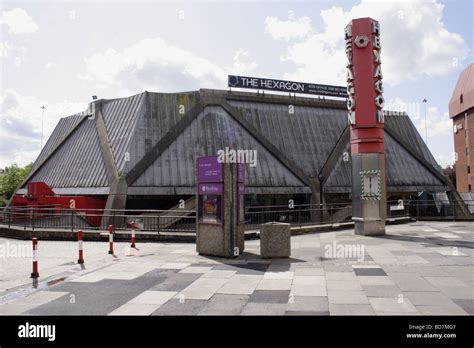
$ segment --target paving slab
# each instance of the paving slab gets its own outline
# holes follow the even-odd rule
[[[327,291],[325,278],[322,276],[295,276],[292,283],[291,292],[292,296],[327,296]]]
[[[228,270],[211,270],[202,275],[203,278],[218,278],[222,279],[231,278],[233,275],[237,273],[236,271]]]
[[[319,312],[313,311],[285,311],[284,315],[289,316],[326,316],[330,315],[330,312],[328,311]]]
[[[326,273],[329,272],[353,272],[351,265],[345,264],[332,264],[323,262],[322,265]]]
[[[415,307],[410,301],[409,299],[404,298],[402,303],[398,298],[376,297],[369,297],[370,303],[374,310],[377,315],[415,315],[419,313]]]
[[[274,303],[287,304],[289,300],[290,290],[255,290],[249,298],[249,302],[264,303]]]
[[[130,303],[126,303],[108,314],[109,315],[127,316],[138,315],[142,316],[145,315],[147,316],[152,314],[160,305],[161,304],[144,304]]]
[[[262,279],[262,275],[248,275],[236,274],[228,280],[216,293],[229,294],[235,294],[248,295],[252,294],[254,290],[255,290]]]
[[[287,311],[298,311],[325,312],[329,311],[329,305],[327,297],[311,296],[291,296],[290,294],[290,298],[288,304]]]
[[[330,303],[329,306],[330,315],[374,315],[375,313],[371,305],[367,304],[340,304]]]
[[[383,269],[381,268],[373,268],[365,267],[363,268],[354,268],[354,273],[358,276],[385,276],[387,275]]]
[[[158,284],[152,287],[150,290],[167,291],[173,291],[178,292],[183,290],[189,286],[195,281],[201,277],[201,273],[173,273]]]
[[[395,285],[393,281],[387,276],[358,276],[357,279],[360,283],[360,284],[364,286],[367,285],[382,285],[391,286]]]
[[[284,315],[286,310],[287,306],[286,304],[276,303],[264,303],[248,302],[243,308],[240,315],[264,315],[279,316]]]
[[[191,265],[190,263],[185,263],[171,262],[167,262],[169,263],[165,263],[159,266],[159,268],[166,269],[183,269]]]
[[[96,283],[79,283],[66,281],[54,286],[54,290],[68,292],[70,296],[64,296],[29,310],[27,314],[44,315],[106,315],[163,280],[163,277],[157,277],[143,276],[133,280],[102,280]],[[74,302],[70,301],[73,294]]]
[[[369,302],[366,295],[363,291],[342,291],[328,290],[328,299],[330,304],[368,304]]]
[[[199,313],[199,315],[239,315],[243,308],[247,303],[249,299],[249,295],[239,295],[219,294],[215,294],[205,306]]]
[[[402,292],[397,286],[393,285],[362,285],[363,290],[368,297],[396,297],[403,293]]]
[[[324,269],[319,267],[299,267],[294,270],[294,275],[301,276],[323,276],[324,274]]]
[[[431,277],[432,276],[423,278],[436,287],[440,288],[441,287],[467,287],[467,285],[466,284],[455,277],[441,277],[443,276]]]
[[[54,270],[69,271],[66,280],[48,288],[67,295],[35,302],[33,306],[21,300],[21,296],[13,296],[10,305],[0,305],[0,314],[18,313],[33,314],[98,315],[113,314],[147,315],[228,314],[321,315],[329,312],[333,315],[346,314],[406,315],[427,314],[472,315],[474,279],[474,252],[470,245],[474,240],[474,224],[468,222],[458,223],[424,222],[423,224],[387,225],[387,236],[379,238],[354,235],[351,229],[341,231],[292,237],[292,258],[262,260],[258,253],[259,241],[246,241],[246,253],[234,259],[199,256],[192,245],[173,243],[149,243],[130,257],[121,252],[113,259],[104,254],[101,246],[99,258],[83,272],[69,259],[62,259]],[[364,245],[366,257],[362,263],[353,258],[325,259],[323,245],[334,242],[350,245]],[[1,268],[0,278],[5,279],[0,290],[11,286],[10,273]],[[31,264],[17,268],[29,276]],[[64,242],[72,250],[77,252],[77,243]],[[233,305],[226,308],[222,304],[228,300]],[[26,288],[31,286],[31,279],[25,279]],[[405,307],[395,305],[402,298]],[[437,231],[423,231],[420,226]],[[44,240],[43,245],[47,248],[50,242]],[[53,270],[42,274],[55,275]]]
[[[343,280],[340,281],[336,280],[337,281],[328,280],[327,282],[326,280],[327,290],[363,290],[359,282],[355,280],[349,280],[351,281]]]
[[[39,306],[45,304],[69,294],[69,292],[57,291],[47,291],[39,290],[25,297],[22,297],[15,301],[5,303],[0,305],[0,315],[13,315],[20,314],[34,308]]]
[[[259,283],[256,289],[259,290],[290,290],[292,286],[292,279],[267,279],[263,278]]]
[[[470,299],[453,299],[453,302],[460,307],[467,313],[470,315],[474,315],[474,299],[472,298]]]
[[[350,281],[352,280],[356,281],[357,280],[356,276],[352,271],[350,272],[337,272],[327,271],[325,274],[326,281],[327,280],[346,280]]]
[[[285,279],[286,280],[292,280],[294,276],[294,272],[292,271],[274,272],[266,271],[263,277],[264,280],[268,279],[275,280]]]
[[[192,315],[197,315],[200,311],[204,309],[208,301],[204,300],[181,299],[173,298],[168,301],[164,304],[160,306],[157,310],[152,313],[152,315],[164,315],[168,316],[181,315],[187,316]]]
[[[225,278],[205,278],[201,277],[180,292],[177,296],[182,295],[185,299],[208,300],[226,283],[227,279]]]
[[[160,305],[166,302],[177,294],[173,291],[164,291],[150,290],[143,292],[139,295],[127,302],[133,304],[141,304]],[[154,310],[150,312],[151,314]]]
[[[463,287],[439,287],[439,290],[445,294],[447,296],[452,299],[461,299],[472,300],[474,297],[474,292],[473,288],[465,286]]]
[[[437,305],[419,305],[421,306],[416,306],[417,311],[421,314],[424,315],[440,315],[444,316],[449,315],[465,315],[469,314],[460,308],[455,308]]]
[[[408,273],[389,273],[389,278],[403,291],[439,291],[439,290],[418,274]]]
[[[211,270],[212,270],[212,266],[195,266],[191,265],[191,266],[180,270],[179,273],[194,273],[201,274],[206,273]]]

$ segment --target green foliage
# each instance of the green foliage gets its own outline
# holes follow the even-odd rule
[[[25,180],[32,168],[32,163],[31,163],[20,169],[17,164],[5,167],[3,174],[0,174],[0,206],[5,206],[19,185]]]

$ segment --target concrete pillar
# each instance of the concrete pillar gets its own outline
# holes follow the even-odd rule
[[[199,222],[199,215],[197,219],[196,238],[196,251],[201,255],[209,255],[230,258],[238,257],[244,250],[244,242],[245,236],[244,232],[245,224],[238,224],[238,212],[237,205],[238,199],[237,168],[237,164],[233,163],[222,163],[223,177],[223,187],[222,198],[223,202],[222,215],[223,224],[211,224]],[[199,193],[197,199],[197,204],[200,204]]]
[[[352,164],[353,168],[352,173],[353,189],[352,196],[353,215],[355,234],[364,235],[385,235],[386,205],[386,192],[385,169],[385,154],[354,154],[352,157]],[[375,190],[379,194],[369,192],[370,185],[375,185]]]
[[[321,210],[316,210],[316,207],[323,207],[321,206],[320,206],[322,202],[321,191],[321,186],[320,181],[316,178],[309,178],[309,183],[311,191],[310,202],[312,206],[311,208],[310,215],[311,222],[322,222],[323,214]]]
[[[109,195],[106,202],[105,209],[105,214],[102,218],[101,226],[107,226],[111,224],[115,227],[123,227],[124,223],[124,211],[126,207],[127,194],[128,186],[124,176],[121,176],[113,182],[110,188]],[[114,214],[114,210],[118,210]]]
[[[386,203],[386,184],[385,163],[383,97],[381,57],[380,26],[378,22],[370,18],[360,18],[351,21],[345,29],[345,43],[347,58],[348,106],[349,114],[352,162],[352,195],[353,217],[355,225],[355,233],[363,235],[385,235]]]

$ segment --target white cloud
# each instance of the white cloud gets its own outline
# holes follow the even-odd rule
[[[363,0],[346,12],[340,7],[332,7],[321,12],[324,28],[321,32],[312,31],[308,36],[308,29],[303,29],[304,39],[292,41],[287,48],[287,52],[282,56],[280,60],[295,63],[296,70],[286,74],[285,78],[292,80],[316,80],[323,83],[345,85],[345,57],[343,37],[343,28],[354,18],[371,17],[379,21],[381,25],[382,55],[382,67],[384,75],[384,82],[395,85],[405,80],[413,80],[422,75],[431,76],[437,76],[446,74],[456,68],[456,62],[460,62],[467,57],[468,51],[464,39],[458,34],[449,32],[444,25],[442,18],[444,6],[434,1],[395,1],[378,2]],[[279,32],[279,22],[274,20],[268,22],[269,16],[266,22],[268,32]],[[287,40],[281,34],[279,40]],[[273,33],[272,37],[278,39]]]
[[[25,96],[11,89],[7,89],[0,97],[0,141],[0,168],[13,163],[17,163],[20,165],[25,165],[35,160],[39,153],[41,144],[41,125],[42,113],[41,106],[45,104],[46,108],[44,115],[43,132],[43,145],[45,144],[50,135],[57,123],[60,117],[67,116],[85,110],[88,104],[82,103],[74,103],[66,101],[55,103],[50,103],[33,96]]]
[[[448,111],[441,111],[435,106],[429,106],[429,100],[426,106],[420,101],[405,101],[398,97],[386,101],[384,109],[392,111],[404,112],[408,114],[421,137],[425,142],[425,128],[427,131],[427,144],[431,152],[439,164],[443,167],[454,162],[453,157],[454,142],[453,137],[453,128],[452,121],[449,117]],[[426,113],[426,128],[425,125],[425,111]]]
[[[0,24],[5,24],[8,28],[8,33],[13,35],[20,34],[33,33],[37,31],[38,27],[32,18],[24,9],[16,8],[9,11],[2,11],[0,18]]]
[[[167,43],[162,38],[154,38],[141,40],[119,52],[111,48],[95,54],[85,59],[86,67],[86,73],[77,75],[81,78],[93,81],[100,88],[109,89],[112,93],[125,94],[137,93],[144,90],[170,92],[206,88],[225,88],[228,73],[237,71],[243,73],[251,72],[256,68],[257,64],[251,60],[248,52],[241,49],[234,55],[233,66],[222,68],[208,60],[198,56],[191,52]]]
[[[418,131],[422,136],[424,140],[425,136],[425,127],[428,131],[428,139],[440,136],[452,135],[452,121],[449,117],[448,111],[441,111],[435,106],[429,106],[429,100],[426,106],[420,101],[405,101],[398,97],[394,99],[386,100],[384,108],[385,110],[390,111],[404,112],[409,115]],[[425,112],[426,114],[426,128],[425,125]]]
[[[234,56],[234,62],[233,66],[225,68],[229,71],[230,74],[244,75],[249,74],[256,70],[258,64],[254,61],[252,61],[250,55],[248,51],[241,49],[239,49]]]
[[[282,21],[275,17],[267,17],[265,20],[265,32],[270,34],[274,39],[288,41],[292,39],[299,38],[303,38],[312,32],[311,21],[309,17],[304,16],[294,20],[290,20]]]
[[[426,107],[426,125],[428,140],[435,139],[440,136],[444,136],[449,135],[452,137],[453,128],[453,124],[448,112],[441,112],[438,108],[433,106],[434,107]],[[424,138],[425,130],[425,123],[424,110],[420,118],[415,121],[415,125]]]
[[[5,58],[6,58],[9,56],[11,49],[11,47],[8,41],[2,41],[4,42],[0,42],[0,59]]]

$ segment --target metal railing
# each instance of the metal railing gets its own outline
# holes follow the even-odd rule
[[[465,220],[474,221],[474,201],[465,201],[465,205],[447,201],[441,201],[410,201],[405,204],[408,211],[407,214],[411,217],[417,220],[441,220],[450,221]],[[466,214],[466,206],[471,213]]]
[[[74,210],[61,208],[60,206],[46,206],[12,207],[0,208],[0,225],[10,228],[13,227],[28,230],[40,229],[45,230],[74,231],[78,229],[89,230],[106,230],[109,224],[113,224],[116,231],[130,230],[131,222],[135,220],[137,232],[174,232],[195,233],[196,215],[195,210],[141,210],[87,209]],[[352,205],[350,201],[341,203],[319,204],[256,206],[246,207],[245,218],[246,230],[258,229],[261,224],[269,222],[285,222],[294,226],[323,225],[333,225],[352,221]],[[474,201],[467,201],[465,206],[447,201],[433,201],[419,200],[403,201],[387,201],[387,219],[410,218],[417,220],[444,220],[448,221],[465,220],[474,220]],[[465,215],[466,205],[470,208],[471,214]]]
[[[347,221],[351,221],[352,211],[352,206],[350,202],[344,203],[322,204],[308,204],[289,206],[263,206],[249,207],[246,212],[245,219],[246,229],[258,229],[260,224],[271,222],[279,222],[288,223],[294,226],[333,224]]]
[[[196,219],[194,210],[119,210],[84,209],[76,210],[57,207],[45,207],[9,207],[0,209],[0,224],[4,226],[22,228],[25,230],[33,230],[37,229],[48,230],[67,230],[74,231],[78,229],[91,230],[106,230],[109,224],[114,225],[115,230],[130,230],[131,222],[135,221],[137,231],[156,232],[187,232],[191,233],[195,232],[195,225]]]
[[[282,222],[289,223],[293,226],[339,224],[352,221],[352,202],[346,202],[344,203],[322,204],[312,204],[296,205],[291,208],[285,205],[273,206],[263,206],[249,207],[246,212],[246,229],[258,229],[260,224],[268,222]],[[390,221],[409,218],[417,220],[444,220],[448,221],[465,220],[470,220],[474,221],[474,201],[466,201],[464,206],[449,201],[403,200],[392,200],[387,202],[386,218]],[[465,206],[470,207],[471,214],[465,214]]]

